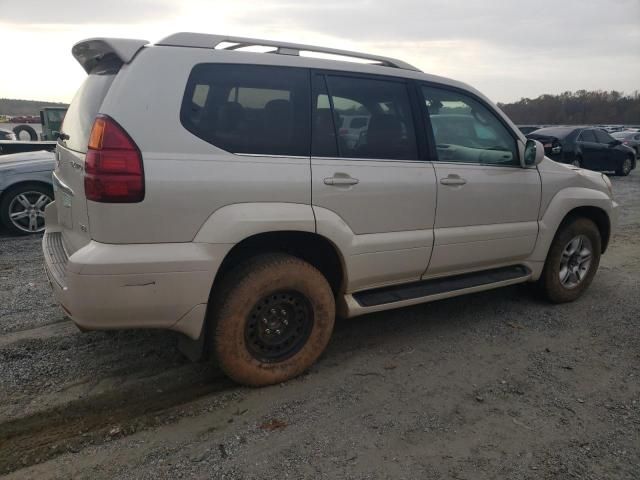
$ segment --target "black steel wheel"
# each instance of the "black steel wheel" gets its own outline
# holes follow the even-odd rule
[[[245,338],[248,351],[258,360],[265,362],[280,362],[293,356],[305,345],[313,328],[313,310],[307,298],[299,292],[291,290],[275,292],[264,297],[254,305],[247,319],[245,330]]]
[[[335,305],[334,294],[327,280],[319,270],[304,260],[287,254],[274,252],[261,254],[245,260],[229,270],[214,288],[210,304],[208,326],[212,350],[221,368],[229,377],[242,384],[254,386],[268,385],[288,380],[301,374],[317,361],[329,342],[335,319]]]

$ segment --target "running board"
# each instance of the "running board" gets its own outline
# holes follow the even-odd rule
[[[493,269],[441,278],[427,280],[357,292],[352,295],[359,305],[363,307],[370,307],[420,298],[461,290],[508,281],[528,278],[531,274],[531,270],[525,266],[519,265]]]

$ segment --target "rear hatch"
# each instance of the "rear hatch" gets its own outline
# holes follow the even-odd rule
[[[74,97],[64,119],[56,150],[56,167],[54,171],[53,178],[59,225],[62,229],[64,244],[70,255],[91,241],[90,219],[88,217],[84,183],[85,161],[92,127],[102,104],[122,64],[131,61],[136,52],[147,42],[143,41],[97,39],[81,42],[74,47],[73,54],[89,74]]]

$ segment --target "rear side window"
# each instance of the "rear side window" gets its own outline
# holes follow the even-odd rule
[[[64,141],[65,147],[79,152],[86,153],[90,134],[95,118],[112,83],[115,77],[112,69],[102,71],[95,69],[88,77],[81,86],[74,97],[64,118],[61,131],[70,137]]]
[[[595,130],[594,132],[599,143],[607,144],[613,141],[614,141],[613,137],[607,133],[601,130]]]
[[[225,64],[199,64],[194,67],[188,81],[181,109],[181,122],[186,129],[203,140],[229,152],[271,155],[286,155],[309,156],[310,109],[309,72],[305,69],[265,66]]]
[[[404,159],[412,160],[418,159],[416,137],[407,87],[405,82],[379,79],[328,75],[326,77],[319,75],[314,78],[314,112],[313,156],[338,156],[346,158]]]
[[[584,142],[590,142],[594,143],[596,142],[596,138],[593,131],[591,130],[585,130],[581,132],[580,136],[580,140]]]

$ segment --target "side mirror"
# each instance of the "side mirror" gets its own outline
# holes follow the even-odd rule
[[[623,144],[622,143],[621,141],[616,139],[609,142],[609,144],[612,148],[613,147]]]
[[[524,155],[525,166],[529,166],[538,165],[544,158],[545,154],[544,147],[541,142],[536,140],[528,139],[525,146]]]

